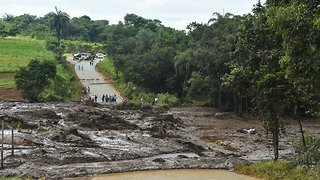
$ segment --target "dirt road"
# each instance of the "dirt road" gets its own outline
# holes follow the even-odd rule
[[[88,96],[97,95],[98,99],[98,102],[102,103],[102,96],[107,94],[108,96],[116,94],[117,98],[117,102],[120,103],[123,101],[123,98],[121,97],[119,92],[108,82],[103,75],[96,71],[96,67],[97,63],[101,60],[97,59],[93,60],[93,65],[91,65],[89,60],[76,61],[72,60],[72,56],[69,59],[68,57],[68,61],[74,64],[75,64],[75,70],[80,80],[84,87],[89,87],[90,89],[90,93],[89,91]]]

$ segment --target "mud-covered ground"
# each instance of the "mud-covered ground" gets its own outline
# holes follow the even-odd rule
[[[271,136],[263,132],[262,123],[251,117],[240,118],[230,113],[219,113],[216,109],[199,107],[175,108],[168,111],[163,109],[150,107],[134,108],[119,106],[116,112],[111,110],[111,106],[103,105],[96,107],[87,106],[80,103],[35,103],[31,104],[19,102],[0,102],[0,119],[9,119],[20,126],[14,131],[15,137],[15,156],[11,157],[11,123],[6,123],[4,162],[5,169],[0,170],[0,176],[28,176],[36,178],[43,177],[50,179],[56,179],[91,176],[104,173],[156,169],[201,168],[232,169],[236,163],[247,163],[252,161],[272,158],[272,149]],[[295,121],[287,120],[287,134],[282,136],[280,140],[280,156],[293,156],[292,140],[298,135],[298,126]],[[319,133],[320,127],[320,122],[307,120],[302,122],[310,133]],[[244,129],[255,129],[254,134],[246,133]]]

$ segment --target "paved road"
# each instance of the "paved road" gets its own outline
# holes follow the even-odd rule
[[[89,92],[90,97],[93,95],[97,95],[98,99],[98,102],[102,103],[102,96],[108,94],[109,96],[112,95],[116,94],[118,98],[117,99],[117,103],[121,103],[123,100],[118,91],[110,84],[109,83],[102,74],[98,73],[95,68],[96,64],[101,60],[96,59],[93,61],[93,65],[90,65],[90,61],[86,60],[78,61],[72,60],[72,56],[71,58],[68,58],[68,61],[75,65],[74,67],[77,74],[80,80],[84,87],[89,87],[90,89],[90,94]]]

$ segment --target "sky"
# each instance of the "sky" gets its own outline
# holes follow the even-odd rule
[[[0,17],[3,17],[6,13],[16,16],[24,14],[36,15],[40,17],[50,12],[55,11],[55,5],[62,11],[66,12],[71,17],[79,17],[83,15],[88,15],[93,20],[100,20],[102,19],[109,20],[111,24],[116,24],[123,19],[126,14],[133,13],[148,19],[157,19],[161,21],[163,25],[182,30],[186,28],[186,26],[192,22],[207,23],[214,12],[218,12],[221,14],[228,12],[237,15],[243,15],[251,12],[253,5],[259,1],[257,0],[0,0]],[[264,0],[260,2],[266,2]]]

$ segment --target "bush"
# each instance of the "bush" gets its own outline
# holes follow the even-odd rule
[[[131,82],[130,82],[125,86],[124,90],[124,94],[123,94],[127,99],[130,102],[136,104],[140,104],[142,103],[141,100],[143,100],[143,103],[145,105],[152,105],[154,98],[158,98],[157,106],[158,105],[162,107],[171,107],[178,106],[179,104],[179,100],[176,96],[166,93],[162,94],[150,93],[145,92],[143,89],[137,87]]]
[[[294,141],[294,145],[295,151],[299,154],[293,161],[294,164],[297,165],[314,165],[319,164],[320,160],[320,138],[318,137],[314,137],[307,133],[305,135],[305,141],[306,145],[305,147],[302,143],[302,139],[300,138],[297,139],[297,141]]]
[[[31,60],[27,67],[20,68],[20,70],[16,73],[15,78],[16,83],[17,85],[17,89],[22,92],[21,93],[23,97],[24,98],[33,102],[36,102],[41,100],[41,96],[40,94],[47,88],[50,83],[50,80],[56,77],[56,65],[51,61],[45,61]]]
[[[176,96],[166,93],[164,94],[158,94],[159,102],[158,102],[160,106],[165,106],[174,107],[179,105],[179,100]]]

